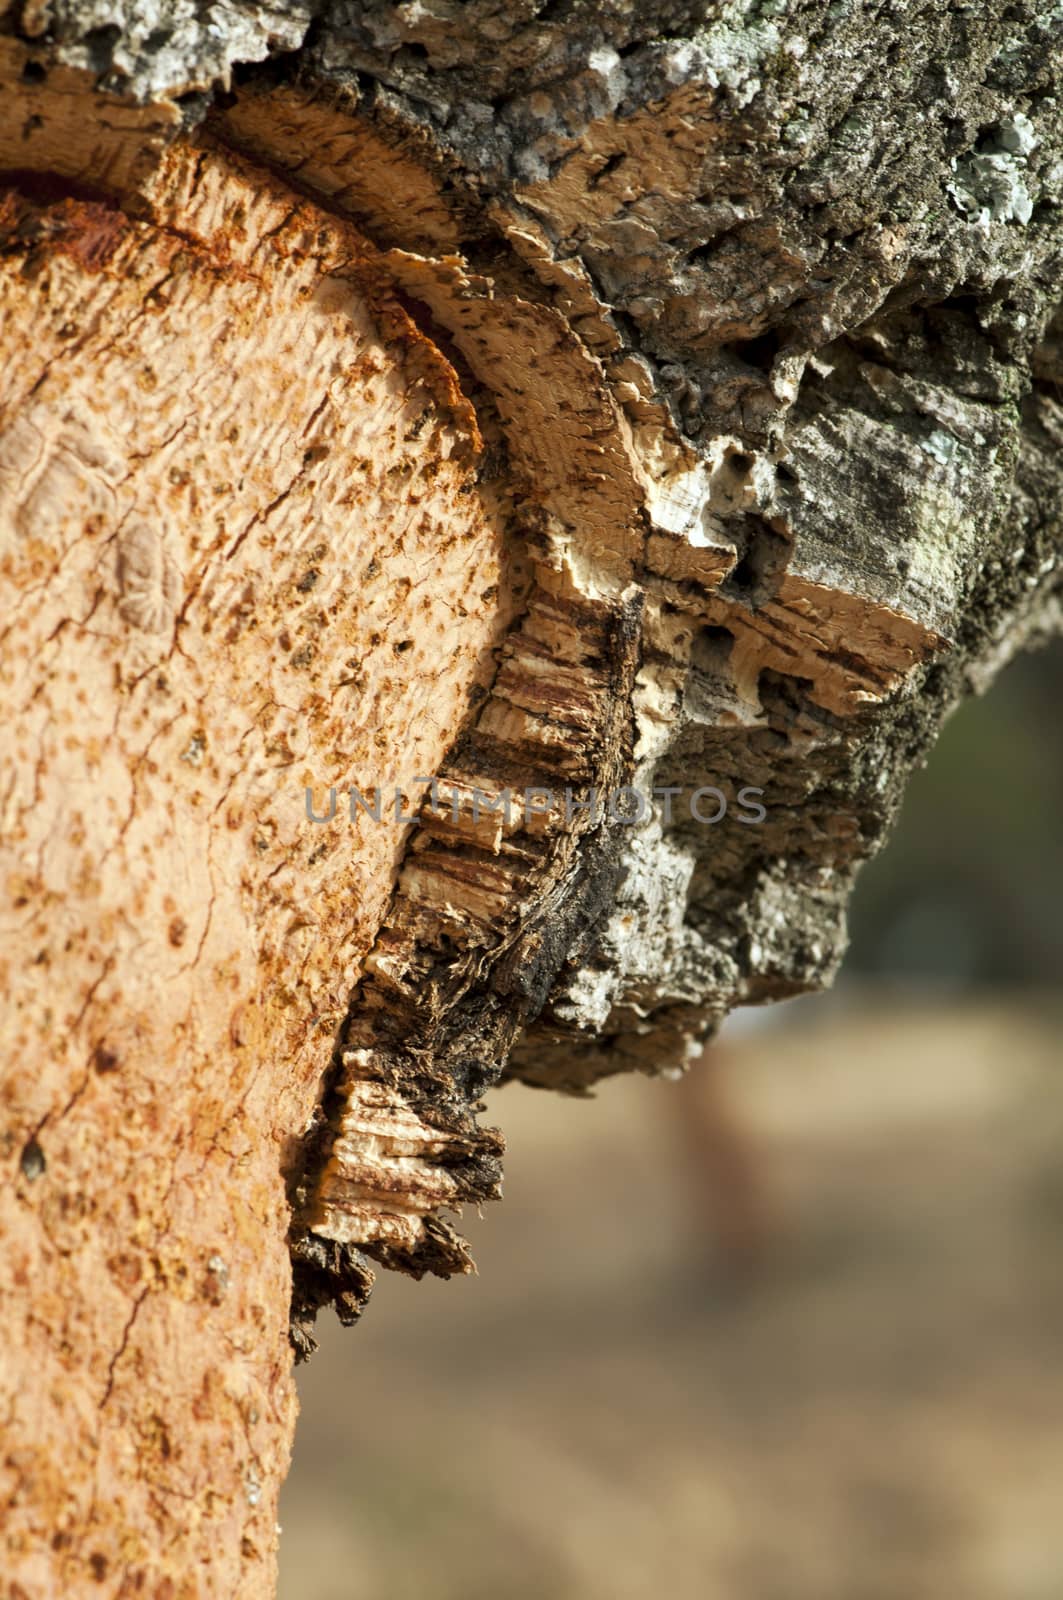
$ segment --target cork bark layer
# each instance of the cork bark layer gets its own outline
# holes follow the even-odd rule
[[[471,1266],[455,1213],[498,1195],[503,1137],[483,1121],[483,1094],[506,1076],[579,1094],[608,1072],[681,1069],[727,1011],[829,983],[842,953],[847,893],[951,705],[1060,623],[1062,118],[1056,99],[1063,15],[992,1],[965,8],[596,3],[148,7],[54,2],[0,14],[0,547],[3,553],[4,831],[3,1324],[13,1378],[3,1397],[4,1581],[18,1594],[264,1595],[271,1589],[276,1501],[294,1417],[289,1338],[306,1355],[321,1305],[356,1320],[379,1266],[448,1275]]]

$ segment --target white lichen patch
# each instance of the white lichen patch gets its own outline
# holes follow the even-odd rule
[[[921,441],[921,448],[936,460],[943,465],[949,464],[955,455],[958,443],[955,437],[936,428],[927,438]]]
[[[982,149],[961,161],[953,161],[955,180],[945,186],[956,205],[985,235],[995,221],[1015,221],[1024,226],[1031,219],[1034,203],[1027,181],[1027,158],[1038,142],[1032,121],[1022,113],[1017,113],[996,127]]]
[[[780,32],[773,22],[764,20],[747,6],[728,7],[724,17],[689,41],[676,45],[666,60],[666,70],[671,81],[678,83],[688,78],[694,69],[711,87],[727,89],[739,107],[747,106],[762,88],[761,68],[765,60],[780,49]]]

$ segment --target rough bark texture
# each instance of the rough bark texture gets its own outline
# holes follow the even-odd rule
[[[379,1263],[418,1273],[469,1267],[447,1210],[497,1194],[501,1137],[477,1121],[483,1092],[505,1074],[580,1093],[606,1072],[680,1068],[729,1008],[823,985],[838,965],[852,873],[883,839],[908,773],[959,696],[981,687],[1015,650],[1060,626],[1063,115],[1056,100],[1063,13],[995,0],[973,5],[452,3],[258,6],[31,2],[1,12],[0,457],[5,588],[7,990],[3,1306],[12,1377],[4,1404],[5,1578],[10,1594],[266,1594],[275,1508],[293,1414],[285,1322],[303,1354],[320,1304],[355,1318]],[[347,786],[413,793],[436,774],[417,828],[345,821]],[[608,802],[621,786],[673,791],[632,826]],[[318,826],[302,810],[304,787],[341,794],[337,819]],[[729,804],[715,824],[691,814],[691,792],[713,784]],[[489,811],[475,795],[541,797]]]

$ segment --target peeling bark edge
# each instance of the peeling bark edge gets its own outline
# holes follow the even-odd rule
[[[496,1083],[516,1037],[538,1015],[563,964],[589,935],[613,899],[621,850],[620,829],[606,819],[577,831],[560,810],[513,819],[500,865],[475,842],[480,825],[472,810],[441,828],[429,817],[406,866],[363,982],[354,996],[315,1138],[303,1155],[303,1179],[295,1196],[293,1344],[300,1359],[314,1348],[309,1326],[318,1307],[333,1300],[344,1315],[368,1296],[364,1257],[414,1276],[462,1274],[472,1267],[466,1245],[440,1212],[500,1197],[502,1139],[496,1130],[476,1126],[483,1094]],[[566,619],[586,661],[601,663],[591,719],[568,752],[567,778],[580,792],[621,783],[631,775],[631,693],[638,664],[642,595],[605,606],[563,603],[540,593],[522,623]],[[496,727],[511,702],[488,698],[475,731],[451,760],[465,785],[489,794],[501,784],[522,791],[552,778],[558,752],[540,747],[526,723],[508,739]],[[488,921],[460,903],[465,884],[475,889],[480,868],[500,872]],[[521,657],[519,627],[502,664]],[[477,932],[468,939],[469,915]]]

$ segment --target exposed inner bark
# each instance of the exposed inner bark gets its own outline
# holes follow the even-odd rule
[[[504,489],[481,476],[484,440],[453,370],[410,321],[360,236],[215,150],[179,151],[156,176],[156,221],[134,221],[112,206],[68,198],[44,203],[9,189],[0,210],[3,383],[0,482],[5,533],[5,787],[6,981],[4,1141],[14,1181],[3,1189],[5,1347],[31,1353],[35,1380],[15,1397],[6,1436],[13,1527],[4,1562],[73,1594],[90,1560],[105,1575],[154,1571],[175,1504],[196,1508],[168,1571],[207,1560],[216,1540],[231,1552],[231,1572],[272,1557],[275,1503],[292,1417],[285,1171],[297,1166],[342,1019],[387,905],[409,827],[346,817],[346,790],[333,825],[308,822],[304,790],[324,816],[329,785],[417,789],[415,775],[436,770],[494,673],[493,651],[524,586]]]

